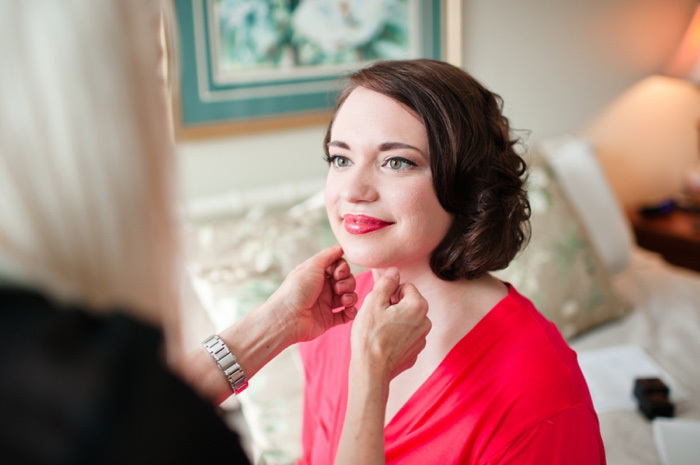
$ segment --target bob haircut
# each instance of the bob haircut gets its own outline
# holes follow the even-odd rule
[[[439,202],[446,211],[454,215],[453,223],[444,238],[432,253],[430,262],[432,271],[442,280],[475,279],[489,272],[505,268],[529,238],[530,207],[524,187],[526,167],[524,160],[515,150],[518,139],[511,136],[509,121],[502,113],[502,99],[487,89],[466,72],[450,64],[435,60],[420,59],[401,61],[381,61],[347,76],[349,84],[338,97],[333,118],[328,126],[324,142],[326,154],[335,115],[351,92],[360,86],[385,95],[405,105],[419,115],[426,128],[434,188]]]

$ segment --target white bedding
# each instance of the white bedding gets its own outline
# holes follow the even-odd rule
[[[577,351],[626,344],[638,344],[689,393],[689,399],[676,405],[676,418],[700,419],[700,274],[669,265],[656,255],[639,248],[634,248],[630,265],[626,270],[614,278],[614,287],[625,299],[633,303],[631,313],[621,319],[592,330],[571,341],[572,348]],[[618,411],[599,414],[599,419],[609,465],[657,465],[661,462],[653,441],[651,423],[637,411]]]

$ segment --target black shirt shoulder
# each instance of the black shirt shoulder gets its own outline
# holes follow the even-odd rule
[[[0,289],[0,431],[0,456],[6,464],[175,464],[204,463],[209,460],[225,460],[227,464],[248,463],[237,436],[220,419],[215,409],[200,398],[165,367],[161,357],[162,337],[159,331],[122,313],[114,313],[101,319],[78,308],[62,308],[38,294],[19,289]]]

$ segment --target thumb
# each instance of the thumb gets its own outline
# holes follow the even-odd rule
[[[400,276],[397,269],[392,267],[386,270],[375,283],[372,293],[378,300],[391,304],[391,298],[397,291],[399,287]]]
[[[400,286],[398,293],[399,293],[399,300],[412,300],[417,298],[421,299],[423,298],[419,291],[415,287],[412,283],[405,283]]]
[[[342,257],[343,253],[342,247],[338,244],[324,249],[312,257],[310,261],[312,265],[324,270],[332,265]]]

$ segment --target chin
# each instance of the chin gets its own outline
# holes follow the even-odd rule
[[[395,261],[391,256],[387,256],[387,250],[380,248],[377,251],[377,248],[370,246],[359,246],[356,244],[351,244],[346,241],[339,241],[344,251],[346,259],[351,263],[356,266],[364,268],[385,268],[393,266]]]
[[[351,246],[344,242],[340,242],[341,246],[342,246],[344,251],[344,255],[347,260],[354,265],[365,268],[370,268],[374,267],[374,260],[371,259],[372,254],[365,250],[357,250],[360,248]]]
[[[391,266],[391,264],[383,265],[381,261],[364,256],[354,257],[355,256],[346,255],[348,261],[355,266],[366,269],[370,269],[385,268]]]

